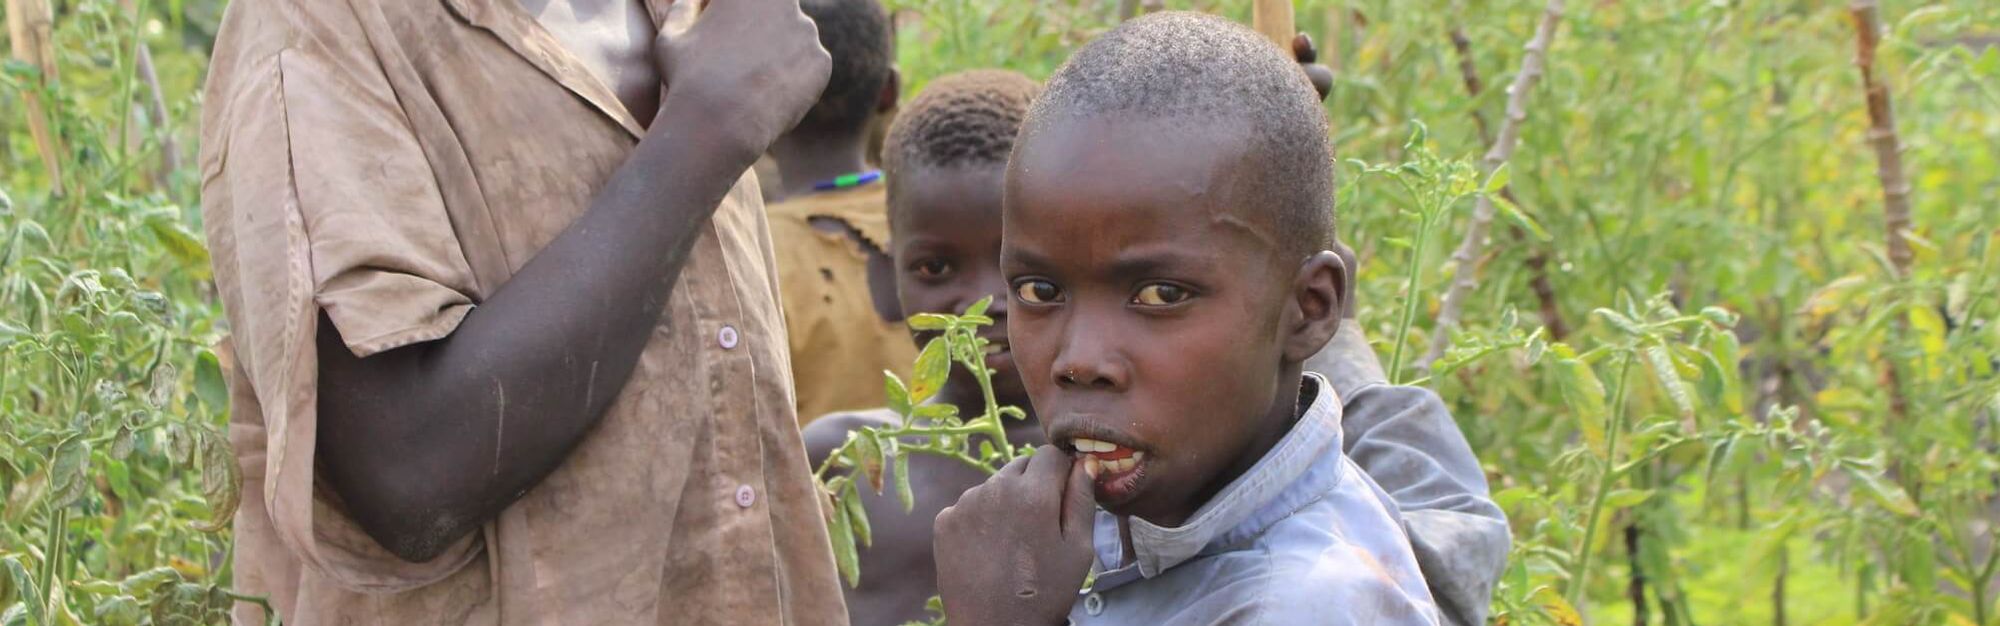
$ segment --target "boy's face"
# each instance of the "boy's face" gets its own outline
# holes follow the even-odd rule
[[[1026,396],[1009,347],[1009,314],[1008,287],[999,270],[1004,165],[994,164],[938,169],[918,166],[897,175],[893,231],[897,294],[905,317],[921,313],[959,314],[981,298],[992,296],[993,302],[987,313],[995,322],[981,332],[989,342],[986,365],[993,370],[992,381],[997,402],[1027,408]],[[977,384],[964,369],[954,367],[950,385],[951,389],[977,391]],[[913,331],[919,346],[936,335],[934,331]]]
[[[1323,284],[1344,281],[1336,260],[1288,258],[1268,214],[1242,206],[1233,184],[1255,165],[1244,133],[1226,123],[1096,118],[1054,121],[1023,139],[1008,173],[1002,266],[1013,295],[1012,343],[1022,378],[1052,443],[1081,455],[1096,471],[1096,499],[1107,511],[1176,526],[1280,439],[1297,410],[1299,362],[1319,348],[1300,338],[1300,296],[1305,267],[1319,267]],[[1315,296],[1338,317],[1338,288]]]

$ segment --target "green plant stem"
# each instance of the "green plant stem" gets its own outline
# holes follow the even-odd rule
[[[1628,352],[1623,355],[1617,378],[1614,382],[1609,420],[1607,427],[1605,468],[1601,475],[1589,506],[1584,535],[1580,544],[1571,557],[1576,563],[1576,573],[1568,588],[1567,599],[1572,606],[1579,606],[1586,586],[1591,564],[1588,552],[1595,539],[1596,531],[1601,519],[1607,495],[1619,474],[1614,470],[1618,441],[1622,431],[1628,373],[1634,356]]]
[[[148,4],[147,0],[136,0],[128,16],[132,22],[130,33],[130,50],[126,56],[127,64],[124,68],[118,112],[120,121],[117,136],[119,161],[126,171],[130,171],[129,165],[134,158],[129,142],[133,100],[136,90],[140,52],[143,48],[143,18]],[[122,192],[130,189],[128,177],[122,173],[118,178],[116,188]]]
[[[1404,384],[1404,361],[1409,331],[1414,322],[1420,296],[1418,289],[1428,240],[1436,220],[1434,211],[1426,208],[1421,219],[1418,236],[1413,243],[1413,250],[1406,285],[1404,309],[1398,324],[1389,373],[1390,379],[1397,384]]]

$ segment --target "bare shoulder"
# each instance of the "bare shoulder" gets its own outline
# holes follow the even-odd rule
[[[868,427],[892,427],[901,424],[899,415],[886,408],[872,410],[837,412],[822,416],[808,423],[802,430],[802,435],[809,459],[813,467],[817,467],[833,451],[845,442],[849,433]]]

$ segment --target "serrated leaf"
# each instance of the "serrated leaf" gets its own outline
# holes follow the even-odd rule
[[[850,518],[850,523],[860,546],[872,546],[872,526],[869,521],[861,498],[858,493],[851,493],[841,501],[843,501],[844,514]]]
[[[195,392],[200,401],[208,408],[210,416],[220,417],[227,414],[229,393],[227,387],[225,375],[215,354],[208,350],[202,350],[197,356],[195,366]]]
[[[912,380],[910,384],[910,398],[912,405],[921,404],[931,399],[947,380],[950,364],[946,342],[942,337],[929,341],[919,355],[912,370]]]

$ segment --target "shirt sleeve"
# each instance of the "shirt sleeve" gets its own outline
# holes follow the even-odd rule
[[[1504,569],[1512,538],[1504,514],[1493,501],[1478,460],[1443,402],[1427,388],[1388,385],[1375,352],[1369,346],[1358,323],[1346,320],[1332,342],[1305,364],[1308,370],[1322,373],[1343,395],[1343,449],[1396,503],[1423,574],[1448,624],[1484,625],[1493,588]]]
[[[261,55],[234,55],[210,77],[210,113],[204,119],[203,189],[205,221],[214,255],[216,282],[229,319],[242,382],[250,388],[237,410],[262,414],[262,441],[239,441],[239,456],[264,455],[262,501],[272,532],[299,563],[343,586],[366,591],[393,591],[427,584],[454,573],[477,554],[476,538],[469,538],[428,563],[406,563],[379,546],[352,521],[337,498],[315,482],[318,359],[315,338],[323,310],[352,352],[361,357],[450,334],[473,305],[472,274],[459,247],[432,170],[359,26],[318,3],[301,3],[287,16],[301,23],[255,25],[260,28],[291,28],[291,40]]]
[[[1410,538],[1415,555],[1434,597],[1448,621],[1455,624],[1484,624],[1493,587],[1505,566],[1511,540],[1505,515],[1491,499],[1485,478],[1465,438],[1440,399],[1426,388],[1379,385],[1360,389],[1347,403],[1343,428],[1347,453],[1394,500]]]

